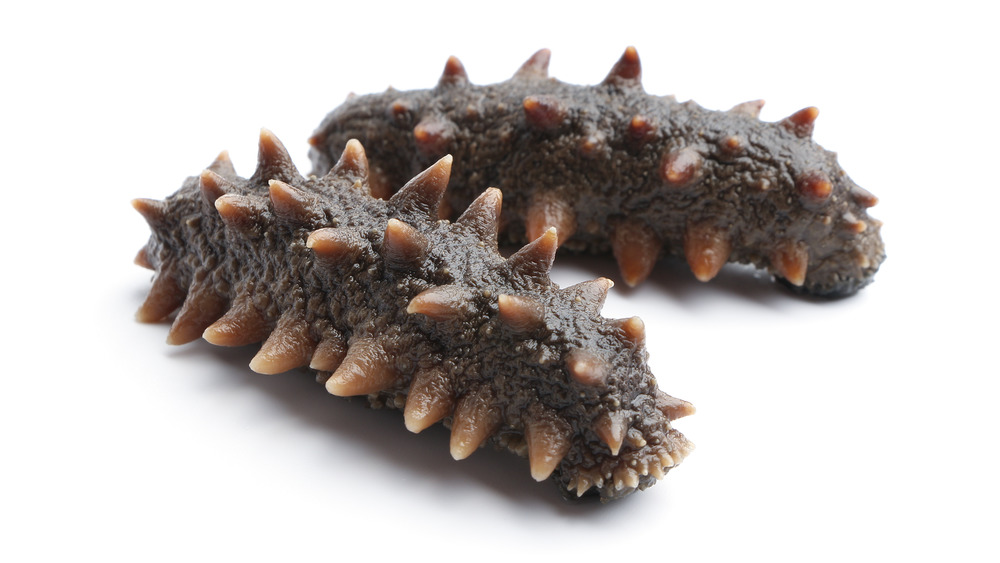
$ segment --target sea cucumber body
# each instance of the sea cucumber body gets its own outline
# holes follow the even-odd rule
[[[404,409],[407,427],[416,432],[440,420],[452,429],[451,454],[460,459],[487,442],[529,457],[532,475],[539,480],[553,477],[567,495],[598,494],[607,501],[651,485],[689,452],[692,446],[670,423],[694,410],[688,404],[660,392],[647,365],[641,321],[605,319],[598,313],[611,281],[600,279],[561,289],[547,278],[558,237],[553,229],[507,259],[496,250],[500,192],[488,189],[456,222],[438,220],[438,206],[449,178],[450,157],[438,160],[387,201],[371,197],[367,186],[368,170],[363,150],[353,141],[330,173],[321,178],[300,176],[277,139],[263,132],[258,169],[248,180],[237,176],[224,156],[164,201],[136,200],[135,206],[148,220],[153,234],[136,261],[156,272],[152,291],[137,315],[141,321],[155,322],[174,317],[168,341],[179,345],[203,336],[216,345],[241,345],[264,341],[250,367],[262,373],[278,373],[309,364],[333,395],[366,396],[372,405]]]
[[[447,152],[457,159],[448,201],[456,209],[464,208],[484,185],[501,188],[505,197],[503,225],[509,240],[523,243],[549,224],[560,227],[560,237],[571,250],[595,252],[615,251],[628,284],[639,283],[661,254],[686,258],[700,279],[710,279],[718,269],[703,260],[746,263],[771,271],[800,290],[817,295],[846,295],[869,283],[884,258],[879,222],[869,218],[866,209],[877,200],[843,173],[834,155],[810,139],[815,108],[809,108],[777,123],[762,122],[755,117],[763,102],[747,102],[728,112],[709,111],[696,104],[644,93],[639,80],[638,57],[629,49],[604,82],[593,86],[568,85],[546,76],[547,52],[538,52],[510,81],[484,86],[470,84],[453,59],[437,87],[429,90],[387,92],[353,97],[329,114],[311,138],[314,172],[323,173],[331,166],[337,150],[349,138],[359,138],[369,151],[375,187],[397,185]],[[640,255],[628,248],[639,244]]]

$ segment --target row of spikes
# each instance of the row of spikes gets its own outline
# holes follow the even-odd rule
[[[212,289],[209,272],[198,273],[190,289],[180,287],[170,265],[164,265],[137,316],[143,321],[158,321],[180,306],[167,340],[175,345],[195,339],[199,333],[209,342],[227,347],[265,341],[249,365],[256,373],[275,374],[306,365],[327,375],[326,390],[338,396],[368,395],[399,385],[402,375],[396,372],[380,338],[357,337],[349,344],[340,332],[330,327],[316,340],[302,311],[286,310],[274,324],[256,307],[252,285],[242,287],[231,304]],[[403,414],[408,428],[416,433],[451,414],[454,419],[450,451],[457,460],[467,457],[497,429],[498,413],[480,390],[456,399],[450,392],[446,375],[439,367],[414,373]],[[267,204],[252,197],[233,193],[235,172],[224,152],[199,178],[202,197],[214,206],[227,227],[247,233],[258,227]],[[569,438],[565,421],[539,406],[540,412],[525,429],[532,474],[539,481],[548,477],[569,450]],[[444,158],[406,184],[391,200],[400,209],[419,210],[434,218],[450,176],[451,157]],[[413,227],[393,217],[386,227],[381,250],[387,261],[400,267],[415,266],[426,256],[428,239]],[[461,287],[451,285],[431,288],[413,298],[406,309],[411,314],[421,314],[433,320],[449,320],[469,312],[471,302]],[[516,333],[531,334],[545,329],[545,305],[533,296],[500,294],[498,300],[498,319]],[[306,223],[318,218],[316,196],[274,178],[268,182],[270,201],[274,214],[291,222]],[[312,232],[306,242],[321,264],[334,265],[352,261],[363,250],[361,240],[345,229],[325,228]],[[555,229],[551,229],[507,259],[513,273],[546,280],[558,244]],[[457,221],[495,246],[501,203],[500,190],[490,189],[480,196]],[[589,385],[602,385],[611,368],[606,360],[588,350],[578,349],[567,355],[566,370],[576,381]],[[287,174],[290,159],[281,143],[266,129],[261,134],[258,169]],[[566,289],[598,312],[612,283],[601,278]],[[616,455],[629,428],[620,417],[598,420],[594,429]],[[364,177],[368,162],[359,143],[350,141],[335,169]],[[643,322],[635,317],[617,322],[625,338],[640,347],[645,340]],[[166,220],[164,206],[150,204],[148,199],[133,203],[154,228]],[[691,404],[671,398],[661,410],[675,418],[691,413]],[[139,264],[152,267],[141,251]]]
[[[640,433],[634,428],[629,430],[628,441],[641,454],[623,459],[613,468],[604,468],[600,466],[587,468],[578,468],[575,475],[567,482],[567,489],[571,491],[575,489],[578,497],[582,496],[592,487],[600,489],[606,486],[616,491],[639,488],[641,482],[639,478],[650,475],[656,479],[662,479],[667,471],[680,463],[694,450],[694,445],[679,433],[671,429],[668,439],[644,451],[638,449],[646,445]],[[661,398],[670,403],[677,400],[664,394],[657,397],[657,403],[661,404]],[[668,442],[673,448],[665,447]]]

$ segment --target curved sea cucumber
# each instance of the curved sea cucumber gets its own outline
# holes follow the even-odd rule
[[[611,281],[603,278],[561,289],[547,277],[557,246],[557,230],[549,229],[506,259],[496,250],[502,194],[498,189],[487,189],[453,222],[437,219],[453,160],[443,157],[410,180],[388,200],[373,198],[368,187],[368,163],[361,144],[350,140],[338,161],[325,176],[302,178],[278,139],[262,130],[257,169],[247,180],[238,176],[225,153],[166,200],[136,199],[133,204],[151,226],[152,235],[135,262],[156,272],[151,291],[136,315],[144,323],[173,318],[167,341],[179,345],[203,337],[215,345],[236,346],[264,341],[249,366],[258,373],[273,374],[308,365],[333,395],[366,397],[372,405],[403,409],[406,427],[416,433],[440,420],[451,428],[450,453],[460,460],[486,442],[528,457],[532,476],[539,481],[552,477],[567,496],[598,495],[606,501],[652,485],[685,457],[693,446],[670,423],[693,412],[692,405],[660,392],[646,362],[643,322],[636,317],[614,321],[599,314]]]
[[[633,286],[647,277],[661,254],[685,258],[698,280],[710,281],[727,261],[751,264],[769,271],[799,292],[831,296],[851,294],[870,282],[885,256],[878,221],[867,216],[877,198],[853,182],[839,166],[835,155],[810,139],[818,110],[810,106],[774,124],[758,120],[763,100],[741,103],[727,112],[709,111],[693,103],[645,94],[638,54],[630,46],[601,83],[590,87],[566,84],[548,77],[549,52],[543,49],[531,57],[510,80],[493,85],[472,85],[460,61],[451,57],[434,89],[353,96],[328,115],[310,140],[315,174],[328,171],[343,143],[355,137],[367,147],[371,162],[373,191],[382,196],[447,152],[457,159],[448,201],[457,210],[469,204],[483,185],[501,188],[506,204],[502,220],[508,237],[515,242],[535,239],[550,226],[558,227],[560,242],[574,250],[597,252],[614,251],[626,283]]]

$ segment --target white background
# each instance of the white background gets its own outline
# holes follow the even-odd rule
[[[998,521],[997,296],[998,117],[996,11],[979,2],[922,3],[622,2],[554,9],[535,2],[408,4],[282,2],[256,6],[174,1],[167,3],[19,3],[0,8],[3,196],[3,388],[0,394],[0,558],[6,561],[277,560],[434,557],[445,560],[612,558],[631,561],[996,561]],[[676,424],[699,448],[658,486],[611,505],[564,503],[551,483],[534,483],[523,459],[483,449],[464,462],[451,461],[443,428],[411,436],[398,415],[329,396],[304,373],[266,377],[248,371],[254,349],[219,349],[202,342],[174,348],[163,343],[168,327],[133,322],[151,276],[131,262],[149,230],[128,202],[133,197],[165,197],[227,148],[241,173],[253,171],[258,130],[265,125],[282,138],[303,170],[308,170],[306,137],[348,93],[432,87],[449,55],[459,56],[477,84],[504,80],[539,47],[552,48],[551,75],[572,83],[598,83],[629,44],[639,49],[646,90],[722,110],[749,99],[767,99],[762,118],[773,121],[810,104],[822,109],[815,136],[859,183],[882,199],[871,215],[883,220],[888,259],[872,285],[850,299],[822,302],[796,298],[761,276],[728,266],[711,284],[697,283],[682,264],[661,264],[650,282],[631,293],[618,284],[604,311],[607,316],[643,315],[660,387],[697,405],[699,413]],[[558,260],[553,278],[564,285],[617,271],[607,260]]]

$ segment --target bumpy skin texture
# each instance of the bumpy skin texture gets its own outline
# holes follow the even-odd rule
[[[437,219],[451,168],[451,157],[444,157],[414,178],[389,200],[373,198],[368,187],[368,165],[362,146],[353,140],[327,176],[300,177],[280,142],[265,130],[261,136],[258,168],[248,180],[237,176],[225,153],[165,201],[141,199],[132,202],[151,226],[152,235],[135,260],[156,272],[152,289],[136,318],[155,323],[173,317],[168,343],[181,344],[202,337],[215,344],[235,346],[264,341],[250,368],[262,373],[278,373],[309,364],[331,393],[342,396],[366,396],[372,405],[402,408],[407,427],[416,433],[440,420],[452,429],[451,453],[460,460],[486,442],[529,457],[531,473],[538,480],[553,478],[567,496],[598,495],[607,501],[650,486],[693,448],[670,422],[693,412],[691,405],[660,392],[647,365],[642,322],[637,318],[612,321],[598,314],[611,282],[604,278],[561,289],[547,277],[557,246],[557,233],[550,229],[506,260],[496,249],[501,192],[487,189],[455,223]]]
[[[327,116],[310,140],[315,174],[325,173],[348,138],[358,138],[369,151],[374,191],[388,196],[389,190],[446,153],[457,159],[448,201],[454,209],[464,209],[484,185],[500,187],[506,200],[503,221],[508,238],[516,242],[532,239],[549,226],[556,226],[569,249],[594,252],[614,251],[629,286],[642,282],[662,254],[686,258],[698,280],[712,279],[725,261],[751,264],[770,271],[797,291],[826,296],[849,295],[870,282],[885,256],[879,232],[881,224],[866,213],[878,200],[854,183],[839,166],[835,155],[810,140],[817,109],[807,108],[775,124],[757,120],[763,101],[742,103],[727,112],[709,111],[695,104],[646,94],[641,86],[639,57],[630,47],[603,82],[592,87],[566,84],[547,77],[548,51],[538,51],[509,81],[485,86],[471,85],[459,61],[451,58],[439,83],[434,89],[352,97]]]

